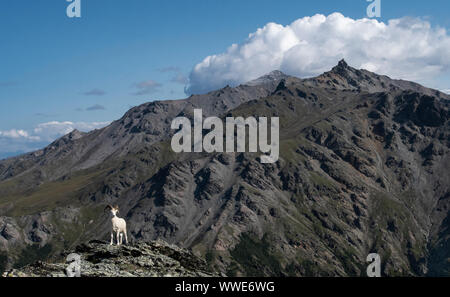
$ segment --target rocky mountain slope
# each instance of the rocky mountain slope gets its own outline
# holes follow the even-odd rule
[[[21,266],[91,239],[108,238],[108,216],[101,213],[105,203],[120,204],[121,214],[128,222],[131,237],[141,240],[163,239],[187,248],[206,259],[214,269],[232,275],[346,276],[363,274],[366,266],[365,259],[370,252],[378,252],[383,259],[383,275],[445,275],[449,274],[449,145],[449,96],[411,82],[396,80],[367,71],[354,69],[342,61],[330,71],[315,78],[301,79],[274,72],[252,82],[234,88],[228,87],[203,95],[196,95],[183,100],[151,102],[134,108],[108,127],[85,134],[75,131],[59,139],[43,150],[0,162],[0,252],[0,267]],[[170,147],[170,121],[181,114],[192,118],[193,108],[202,108],[204,116],[278,116],[280,120],[280,160],[274,164],[260,164],[257,154],[246,153],[212,154],[201,153],[175,154]]]
[[[73,252],[80,256],[80,277],[210,277],[219,275],[209,271],[205,261],[195,256],[188,251],[179,248],[161,241],[141,242],[137,242],[131,245],[111,246],[105,242],[97,241],[91,241],[91,242],[77,246]],[[13,269],[3,273],[3,277],[67,277],[66,270],[70,263],[63,262],[71,252],[65,252],[61,261],[46,262],[40,261],[26,266],[19,269]]]

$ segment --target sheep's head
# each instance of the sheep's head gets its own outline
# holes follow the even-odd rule
[[[109,204],[105,207],[104,211],[109,210],[110,210],[113,216],[117,216],[116,215],[119,211],[119,206],[115,205],[116,206],[112,206]]]

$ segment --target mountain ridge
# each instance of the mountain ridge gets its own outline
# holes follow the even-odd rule
[[[396,83],[392,87],[419,91],[428,95],[432,93],[443,99],[450,100],[450,95],[444,93],[439,90],[434,90],[426,88],[419,84],[402,80],[393,80],[386,76],[381,76],[369,71],[362,69],[358,70],[349,66],[343,58],[338,64],[329,71],[316,77],[304,79],[298,78],[300,80],[304,81],[306,85],[313,85],[317,86],[325,80],[325,84],[329,87],[336,88],[336,81],[331,74],[337,74],[344,78],[349,79],[348,73],[356,73],[360,76],[364,73],[374,74],[376,78],[380,78],[388,79]],[[266,89],[274,88],[280,81],[289,77],[296,78],[293,76],[289,76],[278,70],[274,70],[256,79],[240,85],[234,88],[227,86],[218,90],[209,92],[203,95],[192,95],[186,99],[155,101],[144,103],[136,107],[131,108],[122,118],[134,109],[163,102],[168,103],[175,103],[189,105],[193,108],[200,107],[198,102],[204,100],[206,96],[215,97],[219,97],[227,90],[239,90],[247,86],[252,87],[265,86]],[[90,134],[98,130],[103,130],[109,127],[109,126],[86,133],[75,130],[60,138],[70,137],[75,132],[79,135],[85,135]],[[25,156],[39,154],[45,149],[42,149],[0,161],[1,162],[12,159],[18,159]],[[254,99],[261,98],[268,94],[263,91],[259,93]],[[222,113],[229,109],[225,103]],[[205,116],[208,116],[210,111],[207,107]],[[351,84],[346,83],[346,87],[351,89]],[[60,139],[56,139],[50,146]],[[378,92],[372,89],[371,89],[370,92]],[[353,77],[349,80],[354,82]],[[244,101],[249,99],[245,98]],[[81,137],[77,136],[77,139]]]
[[[35,248],[38,255],[47,244],[53,252],[60,249],[60,245],[69,245],[104,236],[108,232],[106,218],[97,215],[103,203],[118,203],[130,225],[131,238],[148,240],[161,238],[188,248],[207,259],[216,270],[232,275],[360,275],[368,252],[379,251],[384,260],[383,271],[384,275],[410,275],[445,274],[448,269],[445,265],[448,228],[448,166],[449,160],[448,109],[450,96],[413,83],[396,80],[363,70],[356,70],[342,61],[330,71],[311,79],[301,79],[276,72],[262,79],[266,85],[227,87],[202,95],[194,95],[184,100],[156,101],[132,108],[121,118],[105,128],[84,134],[73,133],[60,138],[46,148],[17,159],[0,162],[0,250]],[[271,165],[260,165],[253,153],[222,154],[174,154],[170,148],[170,119],[183,115],[191,118],[193,108],[202,108],[205,116],[280,116],[281,161]],[[18,252],[8,256],[7,265],[25,261]]]

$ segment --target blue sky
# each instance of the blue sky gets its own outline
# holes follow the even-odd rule
[[[132,106],[157,99],[173,99],[186,97],[184,90],[193,67],[209,55],[226,52],[232,44],[244,42],[249,34],[271,22],[285,26],[302,17],[339,12],[352,19],[366,18],[366,8],[369,3],[364,0],[316,1],[219,0],[161,1],[139,0],[82,0],[82,18],[71,19],[66,16],[66,8],[69,3],[64,0],[35,1],[27,0],[0,0],[0,158],[19,152],[38,148],[73,126],[88,129],[120,117]],[[382,0],[382,21],[409,16],[428,21],[434,27],[449,28],[450,0],[424,1],[392,1]],[[32,137],[47,126],[41,124],[52,123],[67,123],[63,128],[38,139]],[[448,71],[428,83],[437,88],[450,88]],[[22,136],[28,136],[27,140],[20,140]]]

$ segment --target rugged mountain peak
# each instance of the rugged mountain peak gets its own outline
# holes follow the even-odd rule
[[[258,78],[249,82],[245,83],[245,85],[252,86],[262,85],[265,84],[272,83],[276,81],[279,81],[283,79],[288,77],[288,75],[287,75],[282,72],[278,70],[274,70],[269,73]]]
[[[52,143],[46,148],[50,148],[52,150],[58,147],[63,146],[68,143],[71,143],[78,140],[82,138],[86,133],[80,132],[79,130],[75,129],[74,130],[67,134],[56,140]]]
[[[67,134],[56,140],[55,143],[62,141],[71,141],[79,139],[83,137],[86,133],[80,131],[76,129],[73,130]]]
[[[430,96],[435,96],[446,99],[450,98],[449,95],[443,93],[436,90],[430,89],[416,83],[397,79],[393,79],[385,75],[381,75],[364,69],[358,69],[351,67],[343,58],[331,70],[316,77],[304,80],[305,85],[325,89],[354,91],[371,93],[384,92],[392,92],[400,90],[408,90],[421,93]]]
[[[359,71],[358,70],[348,65],[346,61],[343,59],[339,61],[337,65],[332,68],[330,72],[333,73],[343,76],[349,76],[350,73],[354,73]]]
[[[279,70],[274,70],[272,71],[265,76],[269,76],[279,78],[285,77],[288,76],[281,71]]]
[[[346,59],[343,59],[339,61],[337,67],[343,68],[347,68],[349,67],[345,60]]]
[[[85,133],[82,132],[76,129],[73,130],[73,131],[66,135],[67,136],[71,139],[73,140],[81,138]]]
[[[343,59],[329,71],[313,78],[304,80],[306,85],[327,89],[342,90],[346,90],[365,91],[370,93],[375,92],[384,91],[385,89],[379,81],[379,76],[366,70],[358,70],[348,65],[346,61]]]

